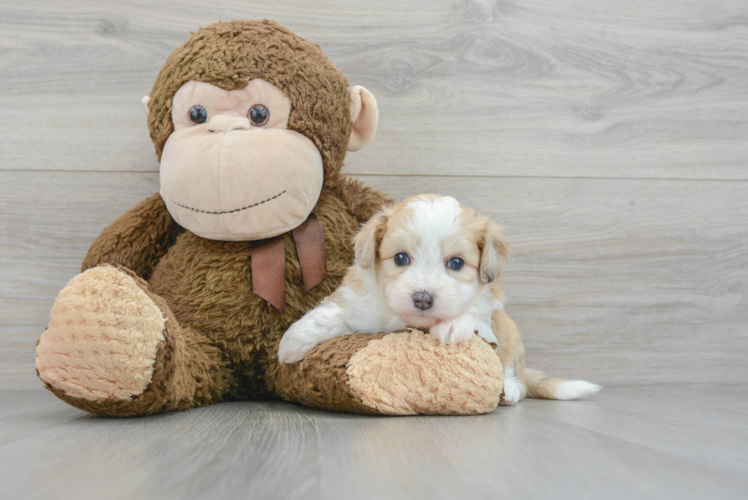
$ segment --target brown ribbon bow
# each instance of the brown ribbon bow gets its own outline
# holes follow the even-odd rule
[[[281,313],[285,313],[285,233],[278,236],[256,242],[252,249],[251,265],[253,285],[253,292],[269,303]],[[321,282],[325,278],[327,270],[327,260],[323,228],[315,214],[311,213],[305,222],[292,231],[298,255],[305,290],[309,291]]]

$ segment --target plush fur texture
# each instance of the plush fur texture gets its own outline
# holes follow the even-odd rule
[[[371,341],[351,357],[346,373],[349,379],[348,384],[353,394],[367,406],[388,414],[404,415],[425,414],[477,414],[491,412],[498,404],[502,393],[503,369],[500,360],[489,344],[477,336],[473,336],[471,340],[448,349],[434,338],[418,330],[411,330],[406,333],[395,335],[386,335]]]
[[[100,401],[112,398],[128,399],[143,392],[151,381],[158,345],[164,341],[165,316],[133,277],[110,266],[102,266],[87,271],[75,277],[57,298],[52,311],[52,320],[43,335],[37,366],[44,382],[57,386],[71,396],[91,401]],[[109,358],[102,363],[102,357]]]
[[[254,79],[243,89],[227,91],[208,83],[191,81],[183,85],[173,98],[171,115],[174,122],[174,131],[165,144],[160,163],[160,192],[172,217],[183,227],[204,238],[231,241],[259,240],[276,236],[296,228],[308,218],[318,200],[324,179],[323,159],[313,141],[301,134],[287,128],[292,105],[281,89],[261,79]],[[267,113],[267,122],[261,125],[253,124],[247,114],[260,104]],[[204,123],[194,123],[190,118],[190,109],[199,105],[206,115]]]
[[[334,67],[318,45],[303,39],[273,21],[259,21],[238,21],[217,23],[199,30],[183,45],[171,54],[157,77],[150,95],[148,124],[159,160],[165,143],[174,128],[170,114],[172,98],[182,85],[190,81],[206,82],[226,90],[243,89],[251,79],[260,78],[283,90],[291,100],[292,108],[287,128],[300,133],[313,141],[322,155],[328,181],[334,185],[342,166],[351,130],[351,123],[348,99],[348,81],[341,71]]]
[[[427,402],[416,377],[408,378],[410,385],[392,389],[401,403],[388,406],[381,403],[387,390],[370,381],[351,387],[350,380],[368,381],[366,373],[351,357],[385,335],[350,335],[319,344],[301,364],[281,367],[277,358],[278,343],[287,327],[337,288],[354,257],[351,241],[359,226],[387,201],[384,195],[339,174],[352,128],[351,107],[370,106],[373,96],[357,90],[361,102],[349,101],[348,81],[327,59],[317,45],[303,40],[272,21],[235,21],[202,28],[168,58],[155,83],[148,106],[150,132],[159,157],[173,128],[170,112],[173,95],[187,81],[202,81],[227,90],[241,89],[257,77],[278,86],[292,103],[288,126],[314,142],[323,159],[325,178],[315,213],[324,229],[328,275],[310,291],[305,290],[292,234],[285,233],[286,277],[286,309],[281,313],[252,292],[252,252],[255,242],[206,240],[176,224],[158,193],[138,204],[104,230],[91,247],[83,263],[84,276],[98,277],[90,287],[77,278],[62,291],[49,329],[41,336],[37,349],[38,373],[49,389],[69,404],[98,415],[135,416],[196,407],[229,400],[279,397],[322,408],[363,413],[403,413],[403,408],[426,413],[451,412],[480,413],[494,408],[499,390],[495,380],[480,394],[466,385],[466,397],[481,401],[450,406],[440,400],[439,391]],[[456,365],[469,364],[471,352],[450,351],[446,346],[424,350],[422,341],[411,335],[398,342],[386,341],[390,354],[378,348],[376,357],[361,355],[361,366],[368,366],[372,359],[391,358],[393,370],[405,363],[410,346],[421,350],[412,372],[436,374],[435,367],[455,357]],[[117,350],[97,350],[89,340],[108,331],[90,326],[118,310],[127,311],[127,318],[115,317],[112,336],[126,343],[133,339],[149,339],[141,346],[118,346],[127,356],[119,357]],[[62,357],[64,350],[79,349],[96,378],[73,390],[54,375],[74,372]],[[107,387],[101,392],[92,391],[111,373],[115,374],[114,389]],[[85,298],[95,303],[108,296],[109,305],[92,311]],[[129,315],[149,317],[148,327],[142,327]],[[63,319],[77,316],[81,328]],[[369,140],[362,133],[355,148]],[[67,378],[79,382],[83,376],[75,373]],[[451,389],[445,396],[450,402],[456,397]],[[131,369],[133,358],[140,368]]]
[[[121,368],[133,368],[132,364],[126,363],[114,352],[100,349],[96,344],[101,342],[83,342],[74,336],[82,329],[64,331],[56,328],[48,328],[42,335],[37,346],[37,371],[49,390],[68,403],[83,410],[102,416],[137,416],[201,406],[220,400],[230,382],[221,352],[207,341],[205,336],[190,328],[180,326],[164,299],[152,293],[145,281],[126,268],[104,264],[92,269],[75,278],[60,294],[53,310],[53,319],[49,326],[56,324],[56,308],[61,301],[67,307],[72,306],[66,298],[71,294],[91,297],[97,295],[116,300],[120,309],[139,315],[155,306],[161,314],[163,340],[158,344],[151,368],[135,375],[132,379],[143,380],[143,375],[147,376],[145,390],[125,396],[111,392],[108,398],[102,393],[95,398],[85,398],[66,390],[65,386],[47,378],[49,357],[44,352],[47,346],[63,342],[70,344],[77,342],[80,352],[84,354],[89,368],[105,369],[100,378],[106,380],[118,373],[120,383],[128,381]],[[108,284],[111,290],[101,295],[95,287],[86,287],[80,276],[87,276],[86,280],[96,282],[97,287]],[[133,291],[133,284],[145,293],[151,301],[144,304],[142,296]],[[105,332],[89,328],[88,333],[92,340],[94,335],[102,336]],[[79,364],[67,359],[65,369],[77,368]],[[116,291],[118,285],[123,288],[131,300]],[[101,320],[101,310],[88,318]],[[116,322],[121,323],[123,317],[115,317]],[[82,307],[76,311],[83,314]]]

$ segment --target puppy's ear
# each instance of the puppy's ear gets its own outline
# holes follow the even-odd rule
[[[384,234],[388,217],[388,213],[386,209],[377,213],[368,221],[361,228],[354,238],[354,243],[355,257],[358,264],[361,268],[366,269],[370,268],[374,264],[378,247]]]
[[[481,255],[479,268],[480,278],[483,283],[490,283],[497,279],[503,268],[510,259],[512,252],[510,246],[505,242],[498,225],[490,220],[487,219],[484,227],[481,246]]]

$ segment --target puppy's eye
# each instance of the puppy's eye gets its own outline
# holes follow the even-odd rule
[[[203,106],[199,105],[195,105],[190,108],[189,113],[189,118],[192,123],[196,125],[206,123],[208,116],[207,110]]]
[[[258,126],[263,126],[268,122],[269,118],[269,111],[264,105],[258,104],[252,107],[248,112],[248,116],[253,125]]]
[[[462,269],[464,265],[464,260],[458,257],[454,257],[447,262],[447,267],[455,271],[458,271]]]
[[[403,252],[396,254],[394,258],[394,261],[396,265],[401,267],[406,265],[410,263],[410,258],[407,253],[401,253]]]

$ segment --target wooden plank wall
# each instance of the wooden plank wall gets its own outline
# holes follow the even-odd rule
[[[221,19],[274,18],[302,36],[318,43],[354,84],[363,84],[378,97],[381,128],[372,146],[348,157],[345,171],[399,198],[422,192],[451,194],[500,221],[517,253],[506,272],[510,312],[523,330],[530,365],[567,377],[584,377],[609,385],[704,383],[741,384],[748,380],[748,9],[746,1],[512,0],[366,0],[150,1],[27,0],[0,5],[0,388],[36,387],[32,352],[58,290],[77,272],[88,245],[111,220],[158,188],[157,165],[138,99],[147,93],[165,57],[198,27]]]

